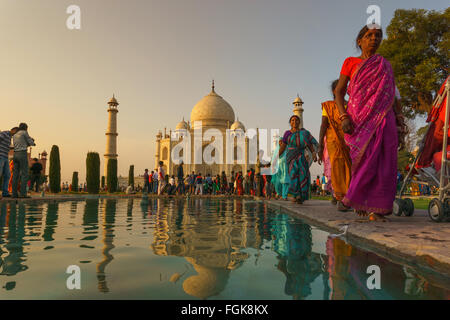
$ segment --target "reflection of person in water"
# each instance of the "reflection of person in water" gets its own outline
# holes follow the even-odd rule
[[[22,202],[18,204],[18,209],[16,203],[11,203],[8,208],[2,204],[1,215],[6,216],[4,219],[6,228],[6,224],[8,229],[5,247],[9,254],[3,258],[0,259],[1,266],[0,267],[0,275],[6,275],[11,276],[28,269],[28,266],[24,265],[26,255],[23,250],[25,233],[25,206]],[[3,252],[0,247],[0,257],[2,256]],[[1,239],[0,244],[4,241]]]
[[[337,238],[330,238],[327,240],[326,249],[328,257],[328,271],[330,279],[331,293],[330,300],[348,300],[363,299],[362,293],[358,292],[357,288],[352,280],[349,276],[350,268],[349,263],[352,252],[352,247],[342,240]]]
[[[319,255],[312,252],[312,235],[310,226],[298,221],[289,221],[289,216],[280,214],[273,222],[272,232],[274,244],[274,251],[278,253],[278,260],[279,258],[278,269],[286,275],[285,294],[292,296],[296,300],[305,298],[311,294],[311,284],[322,272],[322,262]]]
[[[367,252],[351,246],[342,240],[337,238],[329,238],[326,245],[329,259],[328,263],[329,267],[330,283],[332,290],[331,299],[338,300],[344,299],[348,300],[363,299],[400,299],[423,298],[425,294],[423,288],[428,286],[434,288],[434,287],[425,282],[412,271],[379,256],[371,252]],[[374,265],[378,266],[381,272],[380,276],[381,288],[376,290],[369,290],[367,286],[367,280],[373,273],[367,273],[367,268]],[[425,296],[434,299],[442,299],[442,296],[431,297],[429,291]]]
[[[58,219],[58,210],[59,210],[58,206],[58,202],[50,202],[49,204],[48,202],[47,212],[44,231],[42,236],[45,242],[46,241],[52,241],[54,240],[53,235],[55,233],[55,229],[57,225]]]

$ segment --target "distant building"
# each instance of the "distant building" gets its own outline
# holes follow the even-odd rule
[[[174,131],[170,130],[168,134],[165,128],[163,134],[160,129],[156,136],[155,168],[157,168],[160,160],[164,163],[163,167],[169,175],[175,174],[177,165],[172,158],[172,151],[176,155],[178,150],[173,149],[182,141],[187,132],[190,136],[190,156],[183,156],[184,149],[178,152],[178,156],[182,157],[186,160],[183,165],[185,174],[195,171],[197,173],[216,175],[223,171],[229,176],[232,171],[237,172],[242,171],[243,173],[252,168],[257,170],[256,151],[254,156],[251,153],[251,140],[255,139],[259,139],[259,131],[257,128],[255,138],[249,139],[246,133],[245,125],[235,117],[235,113],[232,107],[228,102],[215,92],[214,82],[213,80],[211,92],[205,96],[193,107],[190,117],[190,122],[182,121],[178,123]],[[222,133],[223,139],[223,145],[222,164],[216,163],[209,164],[205,163],[202,157],[201,163],[195,163],[194,158],[195,148],[199,148],[195,144],[194,138],[196,125],[201,120],[202,135],[207,129],[217,129]],[[298,95],[293,104],[294,106],[293,113],[299,116],[300,120],[300,127],[303,127],[303,102]],[[231,139],[234,139],[234,147],[231,149],[232,155],[227,155],[226,144],[226,130],[230,130]],[[213,141],[202,141],[201,150],[202,156],[206,147],[210,145]],[[274,146],[278,145],[278,137],[271,142]],[[242,140],[242,137],[245,142],[238,145],[237,141]],[[211,153],[212,157],[215,157],[216,148]],[[238,154],[242,155],[243,159],[238,160]],[[256,150],[260,150],[258,141],[257,144]],[[228,157],[231,161],[227,162]]]
[[[35,158],[37,158],[39,163],[41,163],[42,167],[43,167],[42,174],[42,175],[46,175],[46,171],[47,155],[48,155],[46,151],[45,150],[41,153],[39,153],[37,157],[36,157],[32,156],[32,148],[30,147],[28,152],[27,153],[28,157],[28,161],[29,167],[31,167],[33,163],[32,159]],[[14,152],[12,148],[11,148],[8,156],[9,160],[12,160],[13,158]]]

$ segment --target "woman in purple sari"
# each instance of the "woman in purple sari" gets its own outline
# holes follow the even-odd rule
[[[397,155],[398,144],[397,125],[404,127],[400,110],[400,105],[395,100],[395,86],[393,70],[389,62],[384,58],[376,53],[382,39],[382,30],[376,26],[369,28],[365,26],[360,32],[356,40],[358,46],[362,52],[361,57],[351,57],[346,59],[343,65],[336,91],[336,101],[339,111],[346,142],[349,147],[352,164],[351,180],[348,191],[343,201],[344,205],[351,206],[361,216],[369,215],[370,221],[377,220],[387,221],[384,216],[391,214],[396,191]],[[349,98],[347,111],[344,107],[344,97],[347,91]]]

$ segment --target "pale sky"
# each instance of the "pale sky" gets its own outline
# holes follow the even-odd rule
[[[107,102],[114,93],[119,102],[118,125],[119,174],[127,177],[129,165],[135,164],[135,174],[141,174],[146,167],[152,170],[154,165],[155,135],[166,126],[173,129],[182,118],[189,120],[191,109],[202,97],[210,92],[211,80],[215,80],[216,92],[231,104],[235,113],[247,128],[279,128],[281,132],[289,129],[288,120],[292,112],[292,102],[298,93],[304,102],[304,125],[318,139],[321,116],[320,103],[331,98],[329,85],[338,75],[345,57],[358,55],[354,42],[358,32],[368,19],[367,6],[375,4],[381,8],[381,21],[384,31],[397,8],[417,8],[443,10],[449,5],[445,0],[383,0],[378,1],[354,0],[333,1],[315,0],[125,0],[0,0],[0,100],[1,106],[0,129],[5,130],[24,122],[28,123],[30,135],[36,140],[33,156],[56,145],[60,148],[62,181],[70,181],[73,171],[79,171],[80,181],[85,181],[85,159],[88,151],[98,151],[103,164],[106,143]],[[81,30],[68,30],[66,8],[73,3],[81,7]],[[318,174],[322,170],[315,164],[311,173]]]

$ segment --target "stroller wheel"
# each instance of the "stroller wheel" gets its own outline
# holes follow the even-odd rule
[[[444,204],[441,202],[436,198],[435,198],[430,201],[428,208],[428,213],[430,218],[435,222],[441,222],[445,220],[446,218],[445,210],[444,208]]]
[[[393,206],[393,214],[397,216],[401,216],[404,211],[405,206],[404,201],[405,200],[399,199],[395,199]]]
[[[404,215],[407,216],[412,216],[414,212],[414,205],[413,201],[409,198],[405,198],[407,199],[404,199]]]

